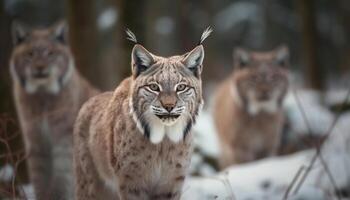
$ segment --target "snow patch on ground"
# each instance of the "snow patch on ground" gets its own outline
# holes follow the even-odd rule
[[[194,138],[195,146],[199,148],[201,152],[202,152],[206,155],[212,156],[213,157],[217,157],[220,153],[218,139],[216,133],[215,125],[214,125],[211,113],[207,111],[202,111],[198,117],[197,122],[193,129],[193,130],[195,134]]]
[[[14,175],[14,171],[13,167],[9,164],[7,164],[3,166],[0,170],[0,182],[7,182],[11,181]]]
[[[25,197],[26,197],[26,199],[30,200],[34,200],[36,199],[35,196],[33,185],[29,184],[25,185],[20,186],[22,187],[22,190],[19,191],[22,191],[21,195]]]
[[[214,171],[206,170],[208,163],[205,163],[203,157],[209,155],[217,158],[220,153],[219,146],[213,121],[210,112],[204,111],[200,116],[197,124],[194,129],[195,135],[195,144],[197,149],[200,149],[200,153],[195,154],[192,160],[192,170],[197,169],[203,177],[189,177],[185,184],[182,200],[228,199],[249,200],[259,200],[264,199],[269,200],[282,199],[285,194],[288,187],[298,170],[302,167],[306,168],[309,164],[311,159],[316,153],[315,149],[306,150],[293,154],[285,156],[268,158],[245,164],[233,166],[215,174]],[[348,188],[350,185],[350,144],[350,113],[345,113],[339,120],[331,136],[326,142],[322,151],[322,155],[330,170],[336,182],[337,188]],[[288,200],[325,200],[334,198],[334,189],[328,176],[318,158],[315,164],[297,194],[292,187]],[[321,104],[320,99],[320,94],[312,91],[302,90],[298,90],[296,94],[298,95],[314,134],[326,134],[335,118],[334,114]],[[292,131],[296,134],[308,134],[308,129],[298,105],[292,93],[289,93],[285,102],[285,109],[291,122]]]
[[[300,110],[299,105],[297,99],[300,101],[300,105],[304,111],[305,114],[311,128],[312,134],[321,134],[321,135],[325,134],[331,125],[334,118],[334,116],[328,109],[321,105],[320,98],[320,94],[314,91],[306,90],[296,90],[296,92],[290,91],[287,96],[284,103],[284,107],[289,119],[290,119],[292,132],[299,134],[308,134],[309,132],[302,110]]]

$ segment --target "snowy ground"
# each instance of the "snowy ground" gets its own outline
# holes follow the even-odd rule
[[[215,169],[202,158],[208,156],[216,158],[220,153],[215,131],[210,112],[203,111],[194,129],[196,134],[196,145],[199,150],[193,157],[191,169],[193,173],[203,175],[200,177],[191,177],[187,179],[182,198],[183,200],[228,199],[251,200],[282,200],[289,185],[297,172],[303,165],[305,169],[316,152],[314,149],[302,151],[288,156],[268,158],[251,163],[233,166],[221,172],[215,172]],[[345,113],[338,122],[331,136],[326,142],[323,149],[322,154],[335,180],[337,188],[350,188],[350,113]],[[297,192],[292,188],[288,199],[297,200],[313,200],[334,199],[334,189],[332,184],[323,167],[318,159],[301,188]],[[335,117],[327,108],[321,105],[320,99],[320,95],[311,91],[297,91],[296,93],[304,109],[313,134],[325,134],[329,129]],[[291,121],[291,129],[294,134],[308,134],[309,130],[298,107],[297,102],[292,93],[290,93],[287,98],[285,104],[285,108]],[[344,92],[338,95],[337,99],[344,99],[345,95]]]

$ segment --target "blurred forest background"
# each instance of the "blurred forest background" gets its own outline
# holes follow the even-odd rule
[[[232,50],[237,46],[257,50],[269,50],[281,44],[285,44],[289,46],[291,53],[291,65],[296,81],[300,86],[323,91],[327,88],[341,87],[345,88],[346,80],[349,76],[350,62],[350,0],[211,0],[154,0],[150,1],[132,0],[0,0],[0,117],[14,119],[15,115],[11,91],[11,84],[8,62],[12,47],[11,32],[11,22],[16,19],[32,26],[48,26],[62,19],[67,19],[70,27],[70,41],[76,60],[77,68],[95,85],[104,90],[110,90],[116,87],[119,82],[130,74],[130,54],[133,44],[126,40],[125,29],[129,28],[135,33],[141,43],[154,54],[165,56],[184,53],[192,49],[199,39],[202,32],[208,25],[214,29],[213,35],[205,42],[204,84],[207,91],[230,72],[232,67]],[[10,145],[14,151],[23,147],[18,136]],[[18,127],[15,121],[10,127],[0,127],[3,130],[9,129],[18,133]],[[0,153],[7,148],[0,144]],[[26,175],[22,172],[22,177],[26,180]]]

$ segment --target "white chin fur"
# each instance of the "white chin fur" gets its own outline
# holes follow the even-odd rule
[[[177,143],[183,138],[183,135],[184,129],[186,125],[185,121],[181,115],[177,120],[171,120],[171,123],[165,123],[159,119],[154,115],[149,117],[150,119],[149,123],[150,127],[150,141],[155,144],[157,144],[163,141],[165,135],[166,136],[167,136],[172,142]]]
[[[53,74],[49,77],[45,79],[36,79],[31,77],[29,69],[27,68],[25,72],[27,77],[25,83],[24,87],[25,91],[29,94],[32,94],[36,92],[40,89],[44,89],[47,92],[51,94],[58,94],[60,91],[61,87],[57,77],[58,77],[58,74],[57,67],[52,67],[51,66],[52,70],[51,73]],[[64,75],[64,76],[62,80],[63,85],[67,83],[72,76],[74,72],[74,62],[72,58],[69,64],[68,70]],[[10,66],[10,71],[13,78],[17,81],[19,81],[19,79],[15,70],[14,65],[13,63],[10,63],[11,67]]]
[[[150,126],[150,141],[155,144],[156,144],[160,143],[163,139],[165,135],[165,126],[163,124],[159,123],[152,123]]]
[[[147,111],[146,116],[147,114],[148,124],[150,128],[150,138],[151,143],[156,144],[160,144],[158,143],[162,142],[166,135],[168,137],[171,142],[177,143],[183,138],[184,130],[186,125],[186,120],[184,116],[180,116],[177,120],[171,120],[171,123],[165,123],[156,116],[150,111]],[[130,108],[130,113],[132,114],[133,118],[136,123],[138,128],[143,135],[144,131],[142,126],[135,113],[132,108],[132,101],[131,97],[129,102]]]
[[[54,94],[58,94],[60,90],[60,86],[58,82],[53,80],[52,81],[48,79],[42,80],[41,80],[30,79],[25,82],[25,90],[28,94],[32,94],[36,92],[41,88],[42,88],[49,93]]]
[[[279,108],[278,101],[279,94],[278,91],[275,91],[272,95],[270,99],[266,101],[259,101],[255,98],[253,93],[248,93],[249,102],[248,105],[248,110],[249,114],[254,115],[255,115],[261,112],[264,112],[272,114],[277,112]]]
[[[172,142],[177,143],[182,139],[183,139],[184,130],[186,125],[186,121],[184,120],[182,116],[177,120],[176,124],[174,124],[171,126],[167,126],[166,128],[166,132],[168,137]]]
[[[278,102],[274,100],[271,100],[262,102],[255,101],[251,101],[248,106],[248,110],[249,114],[254,115],[255,115],[263,111],[264,111],[268,113],[273,113],[277,112],[278,108],[277,103]]]

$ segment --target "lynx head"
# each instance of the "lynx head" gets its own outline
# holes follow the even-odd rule
[[[67,36],[67,25],[63,21],[51,27],[30,30],[27,27],[18,23],[14,23],[12,29],[12,35],[14,46],[14,48],[10,62],[10,70],[14,81],[20,84],[27,93],[32,94],[41,91],[56,95],[69,80],[74,69],[73,59],[68,45]]]
[[[283,46],[269,52],[248,52],[242,49],[236,49],[234,52],[234,60],[233,89],[234,95],[235,93],[237,103],[245,108],[250,115],[255,115],[262,111],[270,113],[274,113],[280,108],[288,88],[288,77],[287,68],[289,64],[289,51],[287,47]]]
[[[177,142],[184,138],[195,122],[198,113],[203,101],[202,96],[202,90],[201,75],[204,56],[204,50],[201,43],[188,53],[169,57],[162,57],[154,55],[147,50],[140,44],[136,44],[132,51],[132,71],[133,81],[130,102],[134,119],[145,136],[153,143],[160,143],[166,134],[172,142]]]

